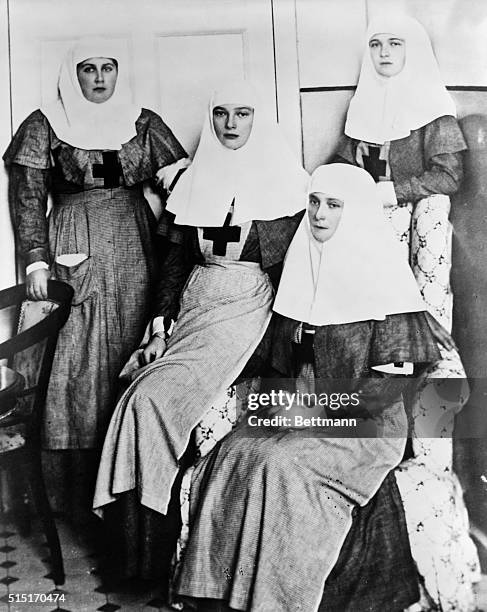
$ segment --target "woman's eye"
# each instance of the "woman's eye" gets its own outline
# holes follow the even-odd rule
[[[110,65],[106,65],[108,66],[104,66],[103,69],[105,72],[109,72],[113,71],[114,67]]]
[[[369,47],[372,48],[377,48],[378,46],[378,42],[376,41],[372,41],[369,43]]]
[[[213,113],[214,116],[217,117],[224,117],[225,115],[226,114],[222,111],[218,111],[216,109]]]
[[[250,113],[246,112],[241,112],[237,113],[237,115],[239,118],[245,118],[250,116]]]
[[[342,206],[342,202],[339,200],[329,200],[328,202],[328,206],[331,208],[339,208]]]

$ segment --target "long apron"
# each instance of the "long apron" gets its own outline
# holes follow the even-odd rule
[[[142,504],[162,514],[166,514],[172,485],[179,469],[179,462],[188,444],[191,433],[210,407],[220,398],[239,375],[262,338],[270,320],[273,291],[270,279],[258,263],[238,260],[250,227],[248,223],[242,226],[241,241],[228,244],[225,257],[213,256],[211,252],[212,245],[199,230],[200,247],[205,260],[205,264],[195,266],[182,292],[179,315],[163,357],[143,369],[121,398],[110,424],[102,453],[93,505],[98,514],[102,514],[102,507],[116,500],[118,494],[135,489]]]
[[[152,262],[151,231],[154,218],[140,188],[120,188],[110,189],[95,189],[79,193],[57,195],[49,221],[49,235],[54,277],[70,284],[75,290],[71,314],[59,337],[47,397],[44,430],[44,447],[50,449],[84,449],[100,447],[115,405],[120,370],[141,337],[147,320]],[[77,265],[67,266],[58,262],[57,257],[68,254],[84,254],[87,258]]]

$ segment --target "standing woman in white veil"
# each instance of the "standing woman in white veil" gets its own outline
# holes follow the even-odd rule
[[[386,213],[404,247],[404,256],[408,258],[426,306],[432,331],[439,344],[442,359],[429,370],[427,378],[466,378],[465,370],[451,336],[453,294],[450,285],[451,253],[450,197],[458,190],[463,177],[462,151],[467,147],[457,121],[455,104],[444,85],[428,35],[422,25],[411,17],[386,15],[371,21],[367,30],[365,48],[358,85],[347,114],[344,139],[338,152],[337,160],[355,164],[367,170],[375,180]],[[412,407],[414,424],[412,457],[402,464],[397,478],[404,501],[413,554],[423,577],[428,595],[445,610],[471,610],[473,605],[472,582],[478,579],[478,562],[475,549],[468,533],[468,519],[459,482],[453,471],[451,438],[454,418],[468,398],[468,392],[461,384],[456,400],[448,402],[435,394],[435,387],[431,385],[419,392]],[[448,386],[448,381],[438,381],[440,392]],[[443,404],[446,409],[440,420],[437,407]]]
[[[99,453],[117,397],[119,372],[138,341],[147,321],[155,265],[153,240],[155,225],[154,215],[143,195],[143,182],[166,174],[168,166],[186,163],[186,153],[170,130],[156,113],[132,103],[127,53],[121,40],[83,37],[68,50],[60,68],[57,99],[32,113],[20,126],[4,156],[9,174],[9,197],[19,253],[26,267],[27,296],[35,301],[47,298],[47,281],[51,277],[67,282],[75,289],[70,318],[59,335],[46,402],[43,443],[50,460],[49,474],[56,473],[56,509],[63,509],[78,522],[91,520],[90,503]],[[46,215],[49,193],[52,197],[53,206],[48,219]]]
[[[350,103],[345,126],[345,135],[337,154],[338,159],[362,167],[370,173],[375,181],[386,212],[407,252],[421,292],[431,315],[430,320],[435,336],[449,349],[455,348],[445,332],[451,332],[452,295],[449,280],[451,261],[451,231],[448,219],[450,204],[449,197],[458,191],[463,175],[462,151],[467,148],[457,121],[454,101],[444,86],[428,35],[422,26],[414,18],[385,16],[373,20],[367,29],[366,46],[356,92]]]

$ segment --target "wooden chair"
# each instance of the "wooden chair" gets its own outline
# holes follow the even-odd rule
[[[25,381],[25,388],[17,392],[11,405],[5,406],[0,416],[0,468],[16,472],[12,481],[17,489],[27,481],[33,502],[40,516],[51,555],[52,577],[56,585],[63,585],[65,578],[62,555],[56,526],[46,492],[41,463],[41,428],[48,385],[58,334],[69,316],[73,294],[73,289],[67,284],[57,281],[48,281],[48,301],[31,301],[26,299],[26,285],[19,285],[0,291],[0,311],[10,309],[10,319],[14,318],[17,323],[16,334],[0,344],[0,360],[4,360],[4,365],[21,374]],[[22,473],[23,479],[16,475]]]

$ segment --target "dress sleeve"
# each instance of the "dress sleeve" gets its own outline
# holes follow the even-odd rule
[[[463,135],[456,119],[450,115],[439,118],[424,127],[424,162],[425,170],[422,174],[394,182],[394,187],[398,202],[416,202],[431,195],[438,194],[451,195],[457,192],[463,178],[463,162],[461,152],[467,148]]]
[[[17,246],[26,266],[39,261],[49,262],[48,232],[46,215],[48,194],[50,185],[50,170],[51,166],[50,147],[50,129],[47,119],[38,109],[28,117],[19,127],[3,157],[9,173],[9,202],[12,219],[17,238]]]
[[[195,228],[172,224],[165,220],[158,225],[157,233],[160,249],[164,252],[157,276],[153,316],[163,316],[166,321],[177,319],[181,294],[188,278],[197,260],[197,237]]]
[[[166,166],[173,164],[179,160],[187,157],[186,152],[169,128],[157,114],[147,109],[143,109],[136,123],[137,135],[130,141],[122,146],[118,154],[123,171],[124,181],[128,187],[156,177],[158,170]]]
[[[270,364],[276,378],[284,376],[291,378],[295,375],[295,361],[293,353],[293,341],[296,331],[300,324],[299,322],[274,312],[272,315],[271,326],[270,326],[272,334],[270,356]]]
[[[424,312],[388,315],[384,321],[375,321],[369,356],[369,367],[400,362],[410,362],[421,368],[427,367],[433,364],[441,358],[437,344],[433,337]]]
[[[152,165],[154,174],[161,168],[174,163],[181,159],[188,157],[186,152],[173,133],[170,129],[156,113],[150,112],[149,119],[148,133],[150,141],[150,145]]]
[[[355,160],[354,142],[351,138],[346,135],[343,135],[338,147],[330,163],[344,163],[352,165],[357,165],[356,158]]]
[[[9,200],[12,218],[17,237],[19,251],[24,260],[26,266],[38,261],[49,262],[48,228],[46,215],[50,178],[49,171],[20,165],[14,163],[9,168]]]
[[[375,371],[371,367],[390,363],[409,362],[415,364],[415,375],[441,358],[437,344],[434,340],[425,316],[424,312],[390,315],[383,321],[375,321],[374,325],[368,360],[369,369],[366,377],[359,380],[356,389],[360,396],[360,402],[359,407],[364,408],[370,416],[378,415],[386,408],[399,399],[401,395],[411,385],[415,385],[415,378],[403,376],[391,375]]]
[[[4,161],[7,167],[16,164],[36,169],[46,170],[51,168],[50,146],[51,142],[51,131],[47,119],[40,110],[36,110],[27,117],[20,126],[14,136],[9,146],[3,156]]]
[[[262,261],[262,269],[267,270],[278,264],[282,264],[291,241],[304,215],[304,211],[300,211],[294,215],[268,221],[254,221],[257,231]]]
[[[460,153],[443,153],[431,157],[428,161],[428,169],[419,176],[410,178],[393,184],[398,202],[416,202],[426,197],[436,194],[453,195],[459,189],[463,176],[463,161]]]
[[[345,415],[357,418],[368,418],[380,415],[388,408],[397,401],[401,399],[401,395],[411,386],[414,385],[415,378],[401,376],[397,376],[376,372],[372,372],[370,376],[359,380],[355,392],[358,393],[359,401],[358,406],[347,407]]]

